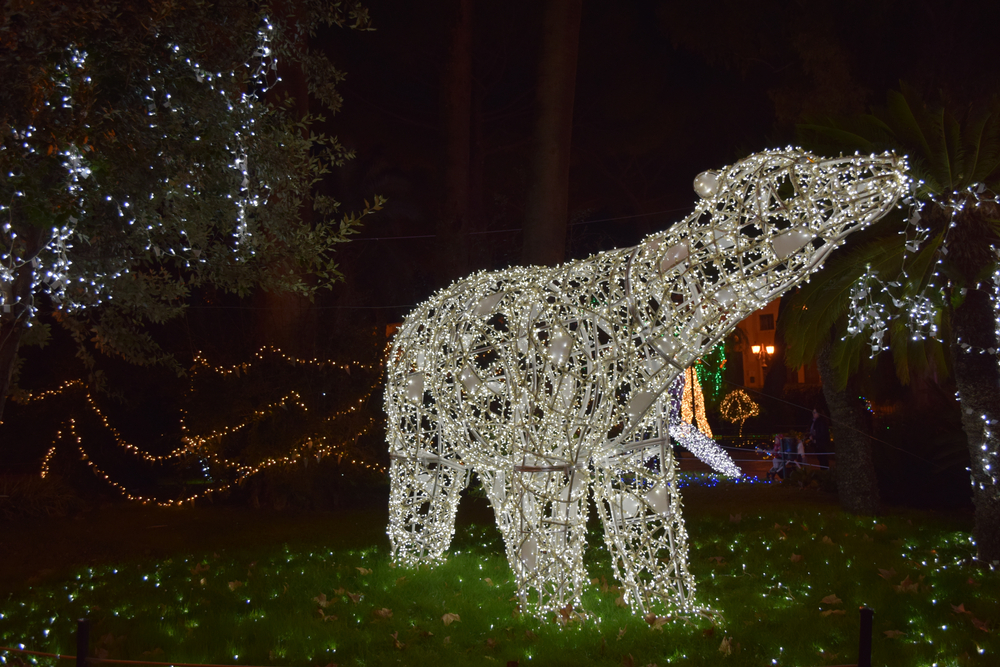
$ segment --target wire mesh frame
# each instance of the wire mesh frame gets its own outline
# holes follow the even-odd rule
[[[674,420],[663,394],[679,374],[755,309],[806,279],[847,235],[886,213],[908,190],[904,161],[890,154],[822,160],[795,148],[755,154],[716,174],[703,174],[695,184],[703,198],[691,215],[633,248],[610,251],[555,267],[520,267],[474,274],[441,291],[413,310],[397,333],[387,366],[386,410],[389,447],[392,455],[389,534],[394,559],[405,566],[442,560],[452,538],[459,493],[472,469],[481,477],[496,515],[523,604],[540,616],[578,603],[587,579],[583,561],[588,493],[604,500],[601,516],[610,548],[621,550],[619,575],[634,611],[693,609],[693,585],[686,568],[686,545],[669,447],[661,446],[658,472],[640,470],[639,459],[622,449],[655,431],[660,440],[671,435],[717,469],[731,474],[737,468],[715,444]],[[639,499],[641,522],[615,520],[614,496]],[[668,426],[650,424],[650,415],[660,420],[666,411]],[[663,497],[649,495],[653,488],[662,488]],[[631,469],[628,479],[614,471]],[[631,572],[626,562],[643,564]]]

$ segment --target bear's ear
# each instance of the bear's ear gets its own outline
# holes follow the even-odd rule
[[[696,193],[703,199],[707,199],[718,193],[719,189],[719,173],[710,170],[701,173],[694,179],[693,186]]]

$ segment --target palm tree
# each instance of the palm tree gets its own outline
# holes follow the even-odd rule
[[[821,277],[798,294],[784,326],[790,343],[789,363],[802,363],[826,345],[824,384],[843,391],[850,373],[860,365],[865,341],[859,334],[867,333],[872,354],[891,349],[899,377],[905,384],[913,372],[950,369],[958,390],[963,426],[970,452],[975,522],[974,533],[979,559],[986,563],[1000,562],[1000,425],[1000,367],[997,360],[998,300],[1000,285],[1000,103],[975,104],[957,113],[943,103],[925,104],[914,91],[904,86],[888,94],[887,106],[862,117],[798,126],[802,143],[822,153],[836,153],[848,148],[869,153],[889,149],[908,154],[915,179],[909,210],[876,225],[831,262]],[[829,332],[844,331],[843,341]]]

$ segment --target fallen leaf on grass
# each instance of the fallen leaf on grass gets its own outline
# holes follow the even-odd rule
[[[487,638],[485,642],[487,648],[488,648],[492,650],[496,648],[498,644],[495,640],[491,638]]]
[[[634,657],[630,654],[622,655],[621,662],[622,667],[634,667]]]
[[[336,621],[338,617],[332,614],[328,615],[322,609],[318,609],[317,611],[324,621]]]
[[[843,601],[834,594],[832,594],[825,597],[821,600],[821,603],[826,604],[839,604]]]
[[[384,619],[388,619],[392,617],[393,613],[391,609],[386,608],[382,608],[373,611],[373,613],[377,618]]]
[[[720,556],[714,556],[707,559],[710,561],[715,561],[717,565],[718,564],[720,565],[725,563],[724,557]]]
[[[391,636],[393,639],[395,648],[401,650],[405,647],[405,644],[398,640],[398,631],[391,634]]]
[[[990,630],[987,623],[980,620],[973,616],[971,619],[972,624],[978,629],[988,633]]]
[[[877,532],[884,532],[888,529],[887,528],[884,524],[876,524],[873,529]]]
[[[715,629],[714,626],[706,629],[702,631],[702,633],[704,637],[710,637],[714,636]]]
[[[202,563],[200,563],[190,570],[192,574],[196,575],[209,570],[209,565]]]
[[[734,515],[730,514],[730,522],[738,524],[741,522],[741,513],[738,513]]]
[[[626,607],[627,603],[625,602],[624,597],[620,595],[620,596],[617,597],[615,601],[615,605],[619,607]]]
[[[821,611],[821,615],[825,617],[832,615],[845,615],[846,611],[839,609],[835,610],[831,610]]]
[[[884,635],[888,638],[897,638],[905,635],[905,633],[901,631],[895,630],[887,630],[883,631]]]
[[[624,636],[627,631],[627,626],[619,629],[617,636],[617,639],[620,640]]]
[[[799,562],[803,560],[803,556],[798,554],[793,553],[790,558],[791,562],[795,563]]]
[[[313,599],[316,603],[320,605],[324,609],[334,602],[332,600],[328,600],[325,595],[321,593],[321,594]]]
[[[822,541],[824,544],[835,545],[835,544],[832,540],[832,539],[827,536],[822,537]]]
[[[228,586],[231,591],[234,591],[243,585],[243,582],[242,582],[238,580],[234,580],[236,581],[232,581],[228,582]]]
[[[361,575],[366,575],[371,574],[372,570],[371,569],[367,569],[363,567],[357,567],[354,569],[357,569]]]
[[[396,582],[395,582],[398,587],[401,584],[406,580],[406,576],[402,576],[398,578],[397,578]]]
[[[960,603],[960,604],[956,606],[951,604],[953,611],[957,614],[967,614],[971,616],[971,612],[964,608],[964,603]]]
[[[572,603],[568,603],[567,605],[557,611],[561,617],[564,624],[570,620],[573,616],[573,607]]]
[[[718,649],[723,655],[727,656],[731,655],[733,651],[731,641],[728,636],[723,638]]]
[[[461,621],[459,614],[449,613],[445,613],[441,618],[445,626],[449,626],[451,623]]]
[[[488,577],[486,577],[485,579],[484,577],[484,582],[488,584],[487,585],[492,587],[494,585],[492,579]]]
[[[919,584],[910,580],[908,574],[907,577],[897,585],[892,586],[897,592],[906,593],[910,592],[914,593],[918,592]]]
[[[365,597],[362,593],[358,593],[354,594],[355,593],[346,592],[347,596],[350,598],[353,603],[357,603]]]
[[[662,631],[662,627],[671,620],[670,616],[663,617],[657,616],[654,614],[649,614],[643,618],[649,625],[651,630],[658,630]]]
[[[893,568],[888,569],[884,569],[878,568],[879,576],[883,578],[888,581],[895,577],[897,573]]]
[[[532,640],[536,638],[538,638],[537,637],[536,633],[535,633],[530,630],[526,630],[525,632],[525,636],[528,640]]]

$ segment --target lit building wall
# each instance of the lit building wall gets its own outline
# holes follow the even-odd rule
[[[737,342],[727,351],[727,355],[742,354],[743,360],[743,380],[744,386],[761,389],[775,350],[775,328],[777,323],[780,298],[759,309],[738,324],[739,333],[736,337]],[[786,383],[817,384],[821,382],[814,361],[787,374]]]

